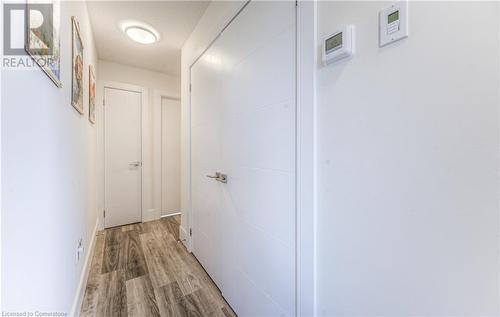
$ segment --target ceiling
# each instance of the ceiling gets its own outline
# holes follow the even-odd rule
[[[181,47],[187,39],[208,6],[209,1],[90,1],[87,2],[96,45],[99,58],[105,60],[124,64],[160,72],[176,76],[180,76],[180,65]],[[155,28],[160,33],[160,41],[150,45],[145,45],[137,43],[128,38],[121,30],[119,23],[124,20],[136,20],[147,24]]]

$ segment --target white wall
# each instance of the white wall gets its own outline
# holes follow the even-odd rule
[[[191,208],[190,203],[189,191],[190,185],[190,168],[189,164],[190,146],[190,94],[189,90],[190,80],[190,67],[193,63],[204,51],[244,4],[244,1],[215,1],[210,3],[197,25],[184,45],[182,49],[181,58],[181,102],[182,106],[181,115],[181,208],[182,214],[180,232],[181,238],[190,250],[190,240],[187,234],[189,231],[189,212]]]
[[[318,2],[318,39],[348,23],[356,24],[357,54],[351,59],[318,69],[318,126],[317,303],[318,313],[325,316],[419,315],[424,316],[482,316],[498,314],[499,293],[498,138],[499,74],[499,4],[495,2],[410,2],[410,38],[384,48],[378,48],[378,11],[390,4],[379,2]]]
[[[28,70],[2,70],[2,212],[2,311],[57,311],[69,313],[75,296],[83,266],[84,258],[76,264],[76,250],[78,238],[82,238],[87,252],[96,224],[96,127],[88,121],[88,90],[84,89],[84,115],[80,115],[71,105],[71,16],[76,16],[80,23],[84,45],[84,87],[88,87],[88,63],[96,65],[97,58],[85,2],[61,2],[61,68],[63,88],[57,88],[40,69]]]
[[[103,60],[99,60],[98,63],[100,70],[99,80],[105,80],[131,84],[141,86],[150,89],[151,91],[156,90],[161,90],[178,97],[180,93],[180,81],[179,77],[169,75],[164,73],[147,70],[126,65]]]

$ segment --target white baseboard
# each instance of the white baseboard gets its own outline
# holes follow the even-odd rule
[[[160,218],[164,218],[173,216],[177,215],[181,215],[181,212],[173,212],[175,213],[165,214],[160,216]]]
[[[80,311],[84,296],[89,273],[91,264],[92,257],[96,241],[97,232],[100,227],[100,218],[98,217],[96,221],[96,224],[93,231],[91,240],[86,253],[85,260],[80,276],[79,282],[73,302],[70,315],[69,316],[80,317]]]

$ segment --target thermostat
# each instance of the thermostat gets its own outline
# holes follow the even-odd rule
[[[379,13],[379,43],[380,47],[384,46],[404,38],[408,37],[408,5],[407,0],[405,0],[394,4],[390,7],[384,10]]]
[[[324,39],[323,43],[322,58],[325,65],[350,56],[355,53],[355,46],[354,25],[347,25],[341,30],[335,32],[330,35]]]

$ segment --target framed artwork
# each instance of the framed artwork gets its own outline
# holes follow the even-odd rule
[[[60,4],[59,0],[55,0],[42,3],[38,2],[27,1],[25,13],[26,28],[25,45],[25,50],[34,61],[44,71],[57,87],[62,87],[61,79],[60,66]]]
[[[89,121],[93,124],[95,123],[96,119],[95,107],[96,95],[96,83],[95,78],[94,69],[92,65],[89,65]]]
[[[71,101],[72,105],[80,114],[84,114],[83,101],[83,80],[84,74],[83,49],[84,49],[79,26],[78,22],[75,17],[72,17],[72,96]]]

